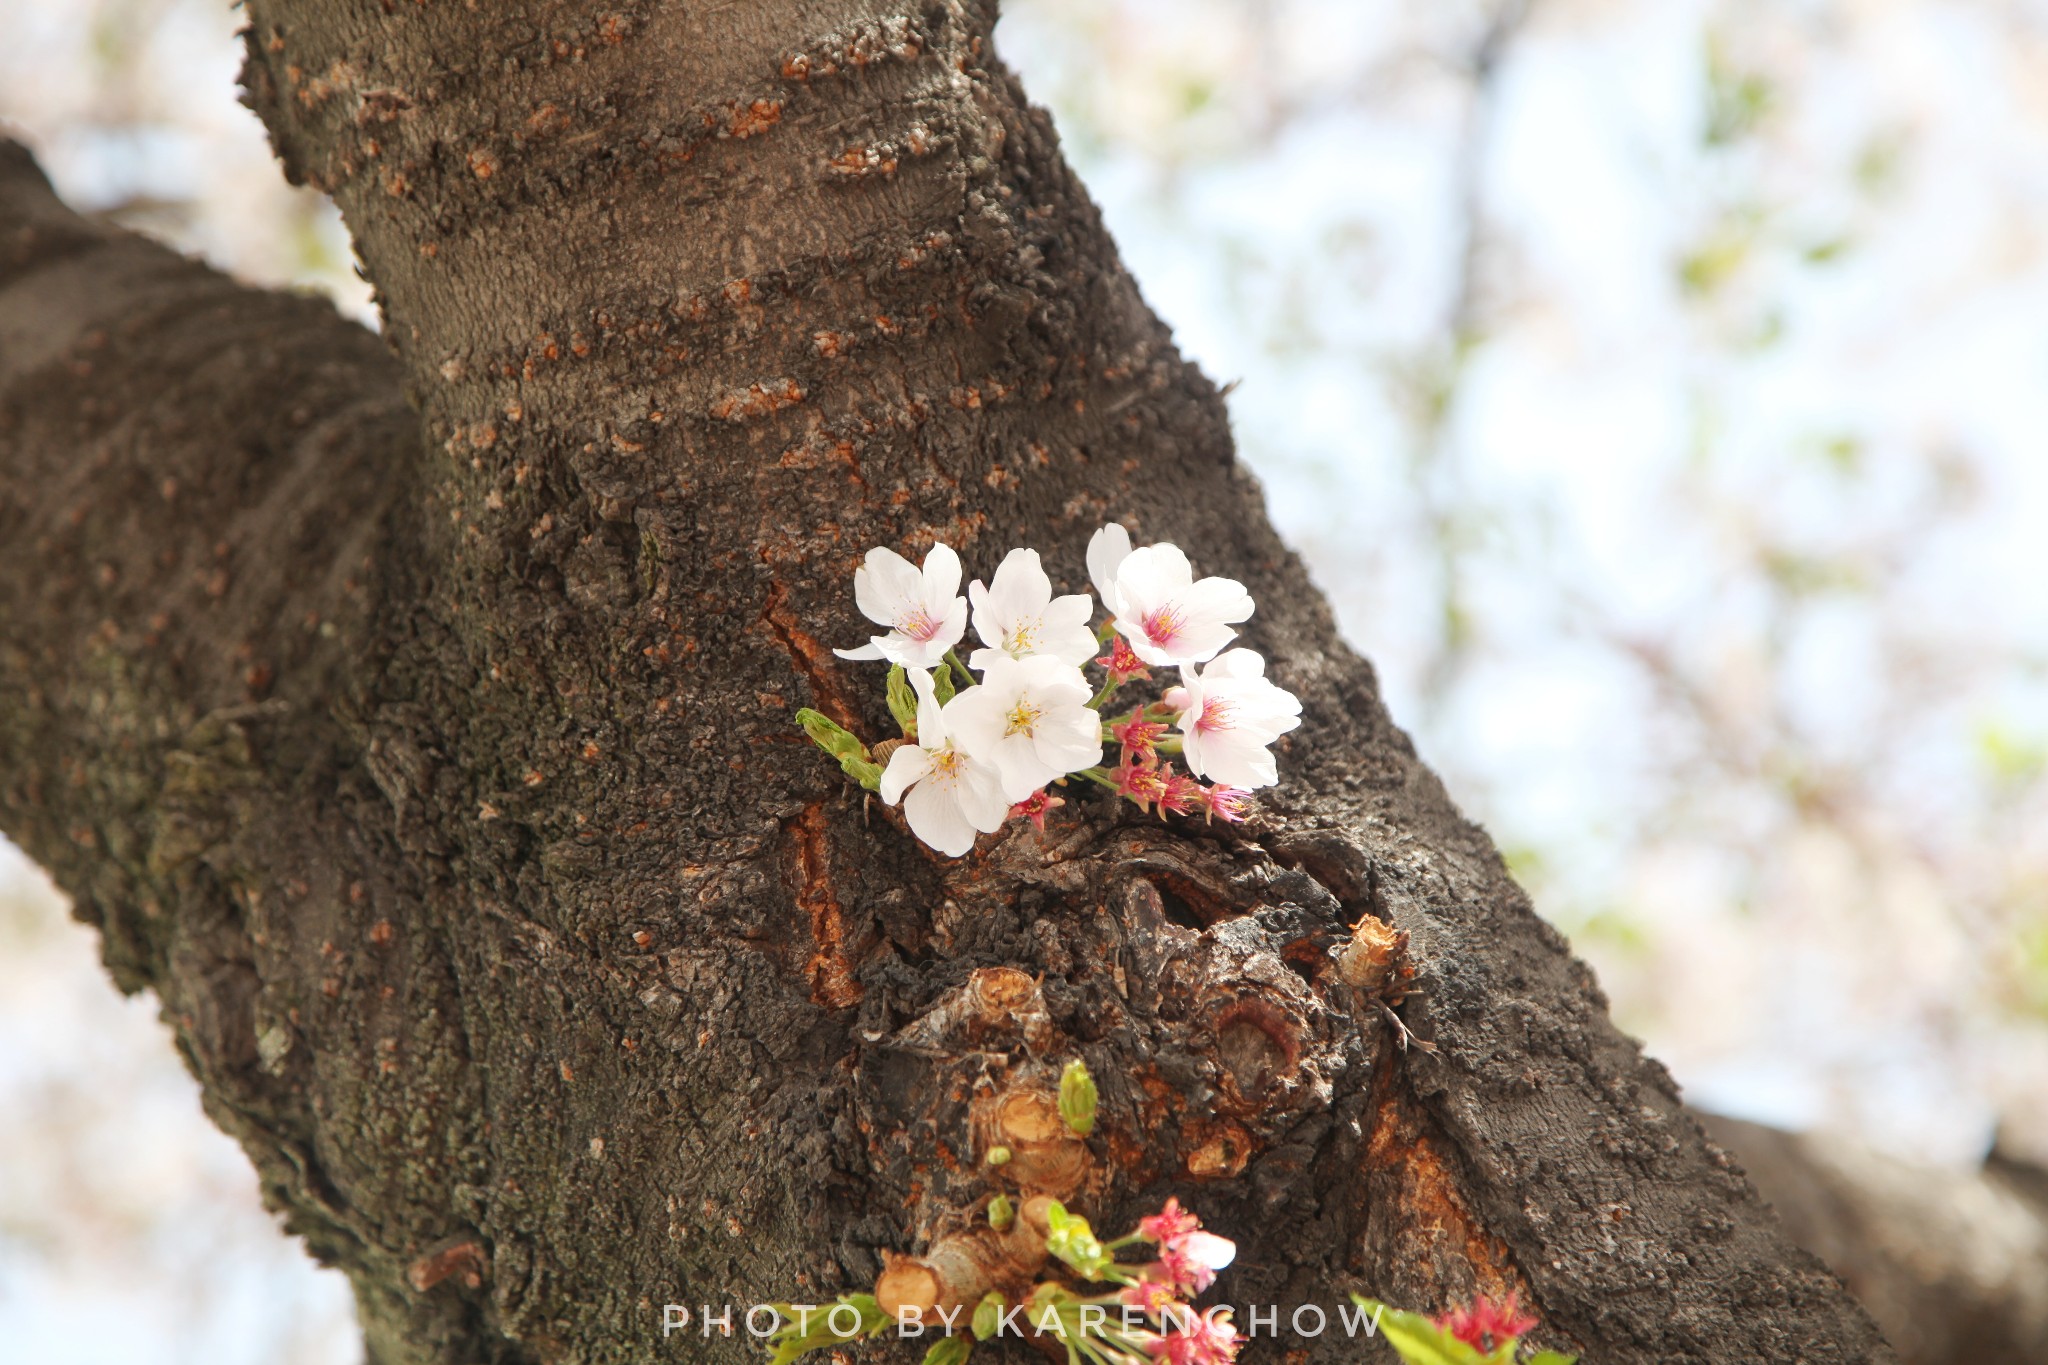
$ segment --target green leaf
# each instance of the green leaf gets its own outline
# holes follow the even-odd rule
[[[998,1329],[1000,1316],[1008,1304],[1000,1291],[991,1290],[977,1304],[971,1323],[973,1334],[977,1340],[986,1340],[995,1335]]]
[[[934,687],[934,696],[941,706],[952,699],[956,690],[956,681],[951,667],[942,662],[932,675]]]
[[[1061,1076],[1058,1104],[1061,1116],[1071,1130],[1083,1137],[1089,1136],[1093,1131],[1098,1101],[1098,1090],[1084,1062],[1079,1059],[1068,1062]]]
[[[802,708],[796,714],[797,722],[814,743],[838,761],[843,771],[858,784],[871,791],[878,789],[882,769],[872,761],[869,752],[856,736],[822,714],[810,708]]]
[[[880,1310],[873,1294],[843,1295],[832,1304],[816,1306],[803,1316],[792,1303],[772,1305],[785,1321],[767,1340],[773,1349],[769,1365],[787,1365],[812,1351],[849,1343],[879,1334],[890,1325],[891,1319]],[[859,1325],[847,1333],[838,1332],[832,1324],[833,1309],[843,1305],[852,1307],[859,1316]],[[846,1315],[840,1312],[839,1319],[843,1322]]]
[[[967,1339],[956,1337],[946,1337],[934,1343],[924,1356],[923,1365],[964,1365],[972,1352],[972,1345]]]
[[[1367,1312],[1379,1310],[1379,1333],[1407,1365],[1495,1365],[1493,1362],[1422,1315],[1390,1307],[1370,1298],[1353,1294],[1352,1301]]]
[[[1379,1310],[1379,1333],[1408,1365],[1515,1365],[1516,1340],[1504,1341],[1492,1355],[1484,1355],[1423,1315],[1389,1307],[1376,1300],[1355,1293],[1350,1296],[1353,1302],[1365,1311]],[[1529,1357],[1520,1365],[1575,1365],[1578,1357],[1545,1350]]]
[[[1086,1219],[1069,1213],[1055,1200],[1048,1208],[1048,1234],[1046,1243],[1048,1252],[1088,1279],[1101,1279],[1103,1271],[1113,1263],[1113,1259],[1096,1237]]]
[[[917,698],[902,664],[891,665],[887,678],[887,704],[905,739],[916,739]]]

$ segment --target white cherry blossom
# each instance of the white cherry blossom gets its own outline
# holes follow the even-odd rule
[[[894,552],[880,547],[870,550],[855,576],[855,600],[862,614],[875,623],[889,627],[888,634],[872,636],[869,644],[855,649],[833,651],[848,660],[886,660],[912,669],[936,667],[964,635],[968,617],[967,601],[958,594],[962,570],[958,555],[948,546],[939,542],[930,549],[921,569]]]
[[[1177,546],[1164,542],[1132,550],[1125,528],[1113,523],[1100,529],[1091,539],[1087,556],[1091,577],[1135,655],[1153,666],[1201,663],[1212,658],[1237,635],[1232,626],[1249,618],[1255,607],[1242,583],[1218,576],[1196,580],[1187,557]]]
[[[1254,789],[1277,784],[1277,761],[1268,746],[1300,724],[1301,703],[1295,696],[1264,678],[1265,660],[1253,650],[1238,648],[1223,653],[1204,669],[1191,666],[1182,668],[1183,686],[1167,692],[1164,703],[1182,711],[1175,723],[1183,735],[1183,755],[1189,769],[1197,775],[1237,788]]]
[[[918,696],[917,739],[894,750],[879,783],[878,794],[890,806],[901,800],[908,823],[918,838],[948,857],[960,857],[972,849],[977,833],[993,832],[1005,822],[1011,806],[997,765],[963,747],[949,728],[948,710],[959,703],[959,696],[944,709],[938,702],[930,674],[918,668],[906,672]]]
[[[1118,569],[1132,551],[1129,533],[1120,524],[1111,523],[1101,527],[1091,538],[1085,556],[1091,580],[1107,609],[1114,613],[1116,594],[1115,588]]]
[[[1100,715],[1087,705],[1092,692],[1079,668],[1046,654],[1018,660],[999,655],[986,671],[980,684],[957,695],[947,706],[946,724],[970,753],[997,766],[1009,801],[1022,801],[1051,780],[1100,763],[1103,749]]]
[[[968,589],[974,628],[986,647],[974,651],[967,661],[976,671],[985,670],[999,659],[1049,656],[1079,668],[1093,657],[1098,645],[1090,624],[1094,605],[1087,594],[1052,596],[1052,585],[1035,550],[1019,548],[1009,552],[987,586],[977,579]]]

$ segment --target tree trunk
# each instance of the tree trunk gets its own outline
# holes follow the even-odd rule
[[[2048,1171],[1995,1149],[1979,1170],[1967,1171],[1900,1160],[1835,1135],[1790,1133],[1721,1116],[1707,1115],[1708,1133],[1734,1150],[1795,1241],[1825,1260],[1870,1310],[1905,1365],[1983,1365],[1987,1362],[2048,1361]]]
[[[1623,1363],[1892,1360],[1871,1324],[1819,1262],[1794,1249],[1661,1070],[1609,1024],[1598,989],[1415,756],[1234,459],[1223,403],[1144,305],[1050,131],[988,47],[993,8],[952,0],[660,5],[249,0],[247,88],[291,175],[337,197],[380,298],[390,352],[316,302],[250,291],[59,207],[18,150],[0,166],[0,823],[72,893],[124,989],[155,988],[215,1120],[242,1141],[289,1226],[354,1282],[374,1362],[742,1360],[746,1337],[662,1341],[663,1305],[819,1298],[872,1285],[883,1262],[974,1226],[995,1191],[1053,1190],[1110,1227],[1174,1192],[1242,1249],[1220,1292],[1234,1304],[1335,1303],[1351,1287],[1421,1309],[1514,1289],[1544,1318],[1543,1342]],[[1165,823],[1077,795],[1043,837],[1017,822],[959,862],[933,857],[795,731],[793,709],[813,705],[875,740],[890,732],[876,670],[830,654],[865,637],[849,588],[861,552],[949,542],[984,576],[1011,544],[1034,544],[1073,589],[1088,532],[1112,518],[1250,586],[1261,607],[1245,633],[1307,709],[1260,816],[1242,830]],[[1103,1087],[1096,1136],[993,1172],[980,1159],[1006,1120],[1078,1055]],[[1253,1345],[1245,1360],[1355,1360],[1372,1348],[1337,1336]],[[1399,1049],[1382,1000],[1436,1051]]]

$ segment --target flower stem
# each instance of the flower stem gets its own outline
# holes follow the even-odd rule
[[[950,648],[946,651],[945,660],[958,676],[960,689],[976,686],[976,681],[966,665],[958,656],[957,649]]]

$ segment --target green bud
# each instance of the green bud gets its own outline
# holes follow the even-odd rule
[[[951,700],[956,690],[956,681],[953,670],[948,662],[942,661],[933,673],[934,693],[936,700],[942,705]]]
[[[1000,1167],[1009,1163],[1013,1155],[1011,1149],[1007,1146],[998,1145],[989,1149],[986,1155],[986,1163],[993,1167]]]
[[[1100,1279],[1114,1260],[1095,1235],[1086,1219],[1067,1212],[1062,1204],[1055,1201],[1048,1206],[1048,1234],[1046,1243],[1048,1252],[1089,1279]]]
[[[906,739],[915,739],[917,728],[917,697],[901,664],[891,665],[887,678],[886,691],[889,710]]]
[[[923,1365],[962,1365],[970,1356],[973,1345],[963,1338],[948,1336],[934,1343],[923,1358]]]
[[[987,1210],[988,1222],[992,1229],[999,1232],[1008,1230],[1015,1222],[1015,1208],[1007,1196],[998,1194],[990,1203]]]
[[[814,709],[804,708],[797,711],[796,720],[815,744],[837,760],[843,771],[858,784],[870,791],[878,790],[882,768],[871,760],[868,750],[853,734]]]
[[[1083,1138],[1089,1136],[1093,1131],[1098,1101],[1098,1090],[1083,1061],[1076,1059],[1067,1064],[1062,1073],[1059,1091],[1059,1110],[1068,1127]]]
[[[796,719],[807,735],[822,749],[835,758],[842,759],[850,755],[859,758],[867,752],[856,736],[816,710],[804,708],[796,712]]]
[[[971,1322],[972,1331],[977,1340],[987,1340],[998,1331],[1000,1315],[1007,1306],[1005,1298],[999,1291],[991,1290],[977,1304]]]

